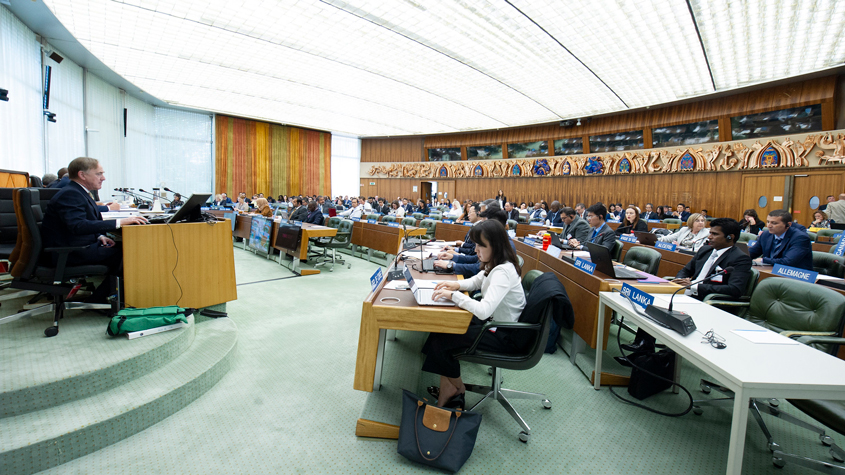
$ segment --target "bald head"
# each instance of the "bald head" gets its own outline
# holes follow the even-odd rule
[[[839,195],[839,200],[845,200],[845,193],[843,193]]]

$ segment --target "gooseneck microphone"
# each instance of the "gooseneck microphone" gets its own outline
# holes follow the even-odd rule
[[[663,309],[652,305],[648,305],[645,310],[646,314],[652,319],[668,327],[685,336],[696,330],[695,324],[690,316],[682,312],[673,311],[672,309],[674,296],[680,291],[691,287],[691,286],[712,278],[718,275],[723,275],[728,274],[735,269],[731,266],[724,269],[713,272],[709,275],[693,282],[676,290],[672,295],[667,309]]]
[[[173,200],[170,200],[161,196],[159,196],[149,192],[142,189],[139,189],[138,191],[149,195],[157,199],[166,200],[164,201],[170,202]]]

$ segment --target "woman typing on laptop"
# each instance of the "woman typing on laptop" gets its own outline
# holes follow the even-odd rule
[[[490,320],[508,322],[517,322],[526,303],[520,277],[520,270],[516,254],[510,243],[505,227],[497,220],[487,220],[473,227],[470,232],[470,237],[475,244],[482,271],[472,278],[460,281],[442,282],[435,287],[433,296],[435,300],[442,298],[452,300],[460,307],[472,313],[473,318],[465,334],[449,334],[431,333],[422,350],[426,356],[422,370],[441,375],[439,388],[428,388],[432,395],[438,398],[438,406],[463,408],[465,403],[464,395],[466,389],[460,377],[460,362],[452,356],[455,352],[469,347],[476,339],[485,321]],[[518,350],[507,337],[506,332],[489,332],[480,342],[478,350],[499,351]],[[481,302],[464,295],[461,291],[480,290],[483,296]]]

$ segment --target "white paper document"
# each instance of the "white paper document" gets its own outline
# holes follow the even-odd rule
[[[800,344],[799,342],[783,336],[778,333],[764,329],[757,330],[755,329],[736,329],[731,332],[755,344],[771,344],[794,345]]]

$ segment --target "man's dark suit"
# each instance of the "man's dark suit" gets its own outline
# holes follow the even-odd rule
[[[612,254],[617,238],[615,232],[605,223],[602,224],[597,235],[594,234],[596,230],[591,228],[589,235],[588,242],[591,242],[595,244],[605,246]],[[581,245],[586,248],[583,244]]]
[[[550,210],[547,214],[546,218],[552,226],[562,226],[562,219],[561,214],[563,213],[559,210],[555,212],[551,211]]]
[[[763,256],[763,264],[768,265],[779,264],[813,271],[812,252],[812,244],[806,232],[801,231],[791,226],[784,234],[783,241],[778,251],[774,253],[775,243],[775,237],[767,230],[760,235],[757,240],[750,244],[748,248],[750,257],[754,259]]]
[[[307,208],[304,206],[300,206],[290,214],[288,219],[291,221],[300,221],[300,222],[305,220],[308,214]]]
[[[512,220],[518,221],[519,216],[519,212],[518,210],[514,208],[509,212],[507,212],[507,219]]]
[[[47,187],[51,188],[63,188],[67,186],[70,182],[69,175],[66,175],[60,179],[53,182]]]
[[[733,270],[727,275],[716,277],[717,281],[720,277],[722,282],[707,280],[697,285],[697,293],[695,297],[700,300],[712,293],[726,294],[736,299],[742,296],[751,275],[751,258],[733,245],[719,257],[711,268],[710,273],[733,266]],[[710,246],[703,246],[678,274],[676,278],[688,278],[694,281],[710,257],[711,253],[714,249]]]
[[[575,239],[582,243],[587,242],[590,236],[591,229],[588,223],[583,219],[576,216],[569,225],[565,225],[561,234],[563,240]]]
[[[329,214],[329,209],[334,208],[336,207],[329,201],[326,201],[321,205],[320,209],[322,214]]]
[[[475,255],[476,253],[475,247],[476,247],[475,243],[470,239],[470,234],[471,228],[468,230],[462,245],[458,248],[454,250],[458,252],[458,253],[468,255]]]
[[[74,181],[57,192],[49,203],[42,224],[42,233],[45,248],[52,247],[65,247],[88,246],[88,249],[71,253],[68,260],[69,265],[89,264],[102,263],[114,258],[119,251],[114,247],[100,247],[99,236],[116,229],[117,222],[113,220],[103,221],[101,213],[96,204],[83,187]]]
[[[324,218],[323,213],[319,207],[308,214],[304,221],[305,223],[309,223],[318,225],[322,225]]]
[[[654,212],[649,212],[648,211],[641,213],[640,218],[640,219],[645,220],[649,220],[649,219],[653,220],[658,219],[658,214]]]

